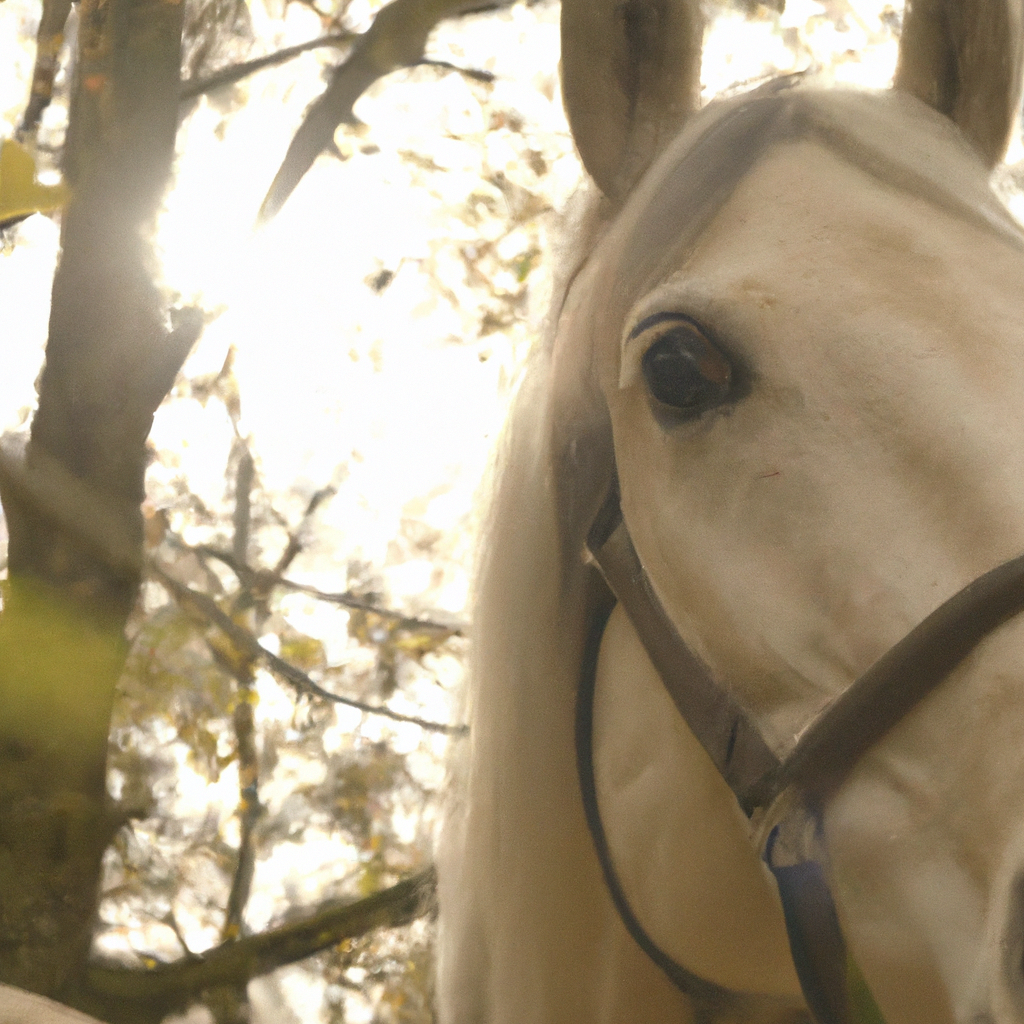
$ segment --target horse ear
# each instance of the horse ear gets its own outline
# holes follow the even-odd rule
[[[562,72],[563,97],[573,135],[585,167],[603,192],[612,199],[621,201],[667,141],[699,105],[703,22],[699,0],[563,0],[561,18]]]
[[[994,166],[1004,155],[1020,105],[1022,69],[1022,21],[1024,17],[1021,0],[908,0],[903,22],[894,88],[912,94],[953,120],[989,165]]]

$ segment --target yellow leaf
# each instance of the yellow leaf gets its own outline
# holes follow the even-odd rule
[[[348,632],[352,638],[365,645],[381,644],[390,639],[390,635],[393,630],[393,623],[372,612],[360,609],[354,609],[349,612]]]
[[[298,633],[281,637],[280,650],[281,657],[293,665],[305,671],[323,667],[326,663],[326,654],[324,646],[320,640]]]
[[[432,653],[444,645],[453,634],[453,631],[445,630],[437,630],[408,633],[395,640],[394,646],[409,656],[417,660],[427,654]]]
[[[68,199],[68,191],[63,184],[48,186],[36,182],[36,166],[32,153],[25,147],[12,139],[4,139],[0,144],[0,224],[37,212],[48,213],[63,207]]]

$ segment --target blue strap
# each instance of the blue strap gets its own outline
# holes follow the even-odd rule
[[[846,983],[846,949],[833,900],[820,865],[812,859],[788,866],[776,866],[772,856],[779,833],[779,825],[772,830],[766,845],[764,858],[776,880],[782,903],[792,957],[804,996],[816,1024],[853,1024]]]
[[[884,1024],[884,1020],[856,964],[848,954],[834,902],[821,865],[811,858],[792,865],[773,864],[773,854],[780,830],[778,825],[771,832],[765,848],[764,859],[776,880],[783,908],[791,954],[806,1002],[816,1024]]]

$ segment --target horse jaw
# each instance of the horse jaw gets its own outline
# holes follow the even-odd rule
[[[833,886],[847,937],[889,1021],[955,1021],[959,1024],[1018,1024],[1024,1017],[1024,833],[1019,812],[1024,803],[1024,745],[1018,708],[1024,642],[1024,623],[1012,622],[995,634],[920,707],[870,751],[827,805],[824,821]]]
[[[989,916],[990,924],[986,938],[985,954],[979,968],[972,1004],[973,1015],[968,1017],[974,1024],[1024,1019],[1024,826],[1022,826],[1008,852],[997,887],[993,910]]]
[[[1024,259],[1020,244],[982,199],[973,218],[895,187],[816,142],[801,140],[769,150],[733,193],[681,264],[637,288],[626,320],[605,325],[602,386],[611,414],[624,514],[652,583],[683,636],[759,718],[766,736],[783,753],[815,714],[934,607],[979,574],[1024,550],[1024,410]],[[1024,821],[1024,723],[1019,696],[1024,670],[1024,627],[1018,619],[1004,627],[866,756],[825,809],[825,832],[838,906],[848,940],[889,1024],[1021,1024],[1020,959],[1021,892],[1017,822]],[[631,325],[660,310],[685,314],[705,324],[750,381],[750,392],[733,405],[668,429],[655,416],[628,336]],[[951,182],[983,183],[985,172],[948,141],[948,129],[912,112],[892,118],[878,151],[932,145]],[[611,295],[611,276],[636,262],[642,238],[612,230],[588,287]],[[635,202],[657,192],[657,170]]]

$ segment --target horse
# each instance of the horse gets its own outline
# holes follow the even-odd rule
[[[97,1019],[40,995],[0,983],[0,1020],[5,1024],[103,1024]]]
[[[551,331],[533,353],[495,461],[492,507],[481,545],[466,712],[471,731],[453,756],[453,784],[439,849],[438,1007],[442,1024],[785,1024],[883,1020],[890,1024],[1020,1024],[1024,1019],[1024,625],[1020,597],[971,637],[962,609],[1024,546],[1024,236],[989,186],[1020,106],[1022,17],[1020,0],[913,0],[904,15],[894,88],[878,93],[821,88],[797,75],[698,109],[701,23],[697,0],[562,0],[563,96],[578,149],[595,188],[553,309]],[[685,718],[645,615],[731,712],[722,752],[707,740],[707,722]],[[648,612],[635,613],[597,557],[608,511],[628,535],[625,587],[646,593]],[[737,784],[722,777],[739,737],[770,770]],[[907,644],[934,667],[922,684]],[[839,747],[847,751],[821,778],[816,772]]]

